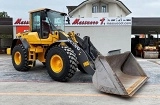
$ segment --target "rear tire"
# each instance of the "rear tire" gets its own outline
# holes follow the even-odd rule
[[[73,77],[77,69],[77,59],[76,55],[72,49],[66,46],[65,47],[61,46],[55,46],[53,47],[48,51],[46,59],[46,65],[48,73],[52,79],[55,79],[53,80],[64,82],[69,80],[69,79]]]
[[[18,44],[20,45],[16,45],[13,49],[12,54],[12,63],[14,67],[17,71],[27,71],[32,67],[28,66],[29,61],[28,63],[28,56],[27,51],[23,46],[22,44]]]

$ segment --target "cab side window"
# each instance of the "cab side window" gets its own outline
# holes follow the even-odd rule
[[[40,25],[41,21],[40,23],[40,17],[41,13],[39,12],[34,12],[36,13],[32,13],[32,32],[36,32],[40,33],[41,27],[41,23]]]

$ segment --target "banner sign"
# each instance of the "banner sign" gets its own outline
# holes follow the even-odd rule
[[[20,25],[29,25],[29,23],[28,19],[16,18],[18,19],[13,19],[13,25],[19,26]]]
[[[128,17],[112,18],[114,17],[110,18],[66,18],[66,26],[104,26],[119,25],[132,25],[132,19],[129,17]]]
[[[113,18],[115,17],[103,18],[72,18],[66,17],[65,20],[65,26],[110,26],[117,25],[115,26],[120,25],[132,25],[132,18],[130,17],[119,17]],[[13,21],[13,25],[29,25],[29,21],[25,19],[19,18]]]

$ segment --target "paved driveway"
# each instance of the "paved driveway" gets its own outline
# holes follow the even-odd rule
[[[141,105],[139,104],[146,105],[156,105],[160,104],[160,60],[158,59],[153,60],[149,59],[147,60],[141,59],[137,59],[140,64],[148,76],[150,77],[146,84],[131,98],[122,97],[113,95],[106,94],[102,93],[95,89],[93,85],[91,80],[91,76],[82,73],[78,71],[75,75],[68,83],[64,83],[53,81],[49,76],[44,66],[39,62],[38,61],[36,67],[33,68],[27,72],[19,72],[14,69],[12,65],[10,56],[4,55],[0,55],[0,105],[55,105],[125,105]]]

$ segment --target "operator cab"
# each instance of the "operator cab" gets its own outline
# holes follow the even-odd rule
[[[30,31],[33,32],[37,32],[39,36],[39,38],[43,39],[48,38],[49,34],[55,31],[59,31],[60,30],[64,31],[64,27],[65,23],[64,22],[66,14],[61,12],[55,11],[50,9],[44,8],[46,9],[42,9],[33,11],[30,12]]]

